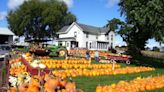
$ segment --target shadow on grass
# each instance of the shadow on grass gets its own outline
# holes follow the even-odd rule
[[[133,63],[134,64],[138,66],[145,66],[159,68],[164,68],[164,59],[160,59],[151,57],[141,56],[138,55],[133,57],[134,58]]]

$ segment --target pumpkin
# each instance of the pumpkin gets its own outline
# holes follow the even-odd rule
[[[33,78],[31,78],[29,85],[30,86],[34,86],[39,87],[39,81],[37,79]]]
[[[29,86],[26,92],[40,92],[38,87],[34,86]]]
[[[26,92],[27,88],[23,85],[20,85],[18,86],[19,92]]]
[[[28,52],[24,54],[27,56],[27,57],[32,55],[31,54],[31,53]]]
[[[15,87],[11,87],[7,92],[16,92],[16,88]]]
[[[55,78],[51,78],[53,79],[48,79],[46,83],[48,83],[48,87],[51,88],[55,89],[56,88],[60,85],[59,79]]]
[[[51,78],[49,74],[45,74],[44,79],[46,81],[50,79]]]
[[[75,87],[76,89],[75,82],[69,82],[65,85],[67,86],[65,87],[67,92],[75,92]]]
[[[60,79],[60,85],[61,87],[65,87],[67,82],[67,81],[62,79],[61,81]]]

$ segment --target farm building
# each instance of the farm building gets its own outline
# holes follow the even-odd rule
[[[102,50],[106,51],[110,48],[114,48],[115,33],[113,31],[109,31],[109,29],[102,27],[98,27],[82,24],[75,22],[74,21],[71,25],[67,26],[65,26],[60,30],[57,33],[59,36],[58,40],[57,38],[58,44],[59,45],[66,46],[66,47],[68,50],[72,48],[86,48],[90,50]]]
[[[13,39],[14,33],[7,28],[0,28],[0,44],[12,44],[13,43]]]

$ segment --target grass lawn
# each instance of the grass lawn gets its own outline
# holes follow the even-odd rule
[[[83,92],[95,92],[96,86],[99,85],[109,85],[113,83],[117,83],[121,80],[125,80],[128,81],[133,79],[139,76],[143,77],[156,76],[160,75],[164,75],[164,67],[162,68],[157,68],[155,69],[157,70],[153,71],[138,73],[129,74],[119,75],[113,75],[103,76],[87,77],[82,76],[80,77],[73,78],[73,79],[76,83],[77,87],[83,90],[85,91]],[[145,91],[148,92],[164,92],[164,88],[160,89],[158,89],[151,91]],[[148,57],[143,58],[143,57],[140,58],[135,61],[141,60],[142,58],[142,61],[149,62],[146,60],[150,60]],[[157,59],[151,59],[151,61],[150,65],[151,63],[152,64],[153,60],[154,60],[154,65],[156,61],[160,61],[160,62],[162,61]],[[124,67],[128,65],[122,64],[120,64]],[[131,64],[133,65],[129,65],[131,66],[135,66],[135,64]],[[164,63],[164,59],[162,62],[163,63]],[[147,63],[148,64],[149,66],[149,63]],[[160,67],[162,66],[161,64]],[[138,63],[137,65],[139,65]],[[140,65],[142,65],[141,63]]]

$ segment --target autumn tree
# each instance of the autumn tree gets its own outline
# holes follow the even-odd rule
[[[27,0],[29,1],[25,1],[21,6],[14,10],[10,11],[7,18],[9,25],[9,27],[16,35],[21,36],[25,36],[27,40],[28,38],[35,38],[33,39],[39,38],[37,39],[48,37],[52,37],[56,36],[56,32],[63,27],[63,26],[68,25],[75,21],[76,21],[76,17],[70,12],[69,13],[67,5],[63,2],[58,0]]]
[[[127,0],[120,0],[119,5],[121,13],[121,15],[125,16],[126,20],[126,24],[123,25],[119,33],[123,37],[124,41],[126,41],[128,45],[129,51],[130,51],[134,54],[135,52],[139,53],[141,51],[139,50],[144,50],[145,45],[147,40],[151,38],[155,38],[157,40],[155,41],[164,42],[164,38],[163,40],[164,34],[164,11],[163,13],[164,7],[164,0]]]

